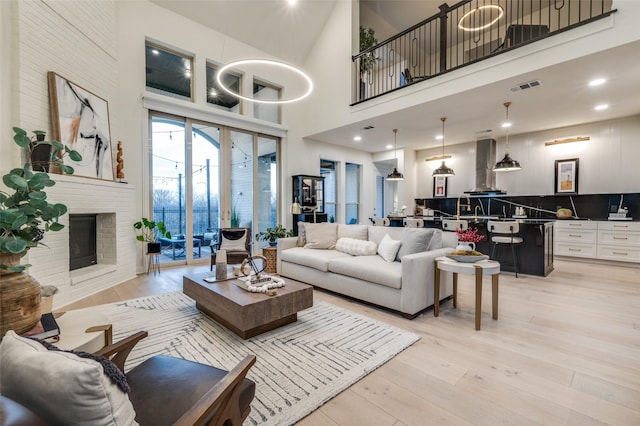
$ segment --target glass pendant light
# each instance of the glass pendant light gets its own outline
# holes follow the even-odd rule
[[[389,175],[388,173],[387,180],[390,181],[400,181],[404,180],[404,178],[403,174],[398,171],[397,168],[397,146],[396,142],[397,134],[398,129],[393,129],[394,135],[394,151],[395,165],[393,170]]]
[[[512,159],[509,154],[509,147],[508,143],[509,131],[510,124],[508,113],[511,102],[505,102],[504,105],[506,109],[506,121],[503,125],[506,129],[505,140],[506,138],[505,147],[505,155],[503,159],[497,162],[492,171],[498,172],[507,171],[514,171],[521,170],[521,167],[518,161]]]
[[[454,170],[446,166],[444,158],[441,164],[438,168],[433,171],[433,176],[443,176],[441,177],[453,176],[455,175]],[[444,138],[445,130],[445,125],[446,117],[441,117],[442,125],[442,156],[444,157],[444,152],[445,136]]]

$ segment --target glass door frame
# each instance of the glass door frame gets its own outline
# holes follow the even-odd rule
[[[281,205],[283,200],[282,181],[282,137],[275,135],[237,127],[218,124],[211,120],[200,118],[192,118],[149,108],[148,113],[148,130],[149,134],[148,157],[149,165],[148,169],[149,189],[148,194],[149,216],[153,218],[153,120],[158,117],[175,121],[184,124],[185,140],[185,170],[192,170],[193,162],[192,154],[193,132],[193,124],[199,124],[210,125],[218,128],[220,137],[219,208],[219,227],[229,227],[231,220],[231,205],[232,201],[231,186],[231,131],[236,131],[252,135],[252,149],[254,160],[259,157],[259,138],[266,138],[276,142],[276,186],[277,195],[276,207],[277,223],[282,223]],[[193,178],[185,173],[185,188],[184,192],[186,213],[185,240],[190,241],[193,237],[193,215],[192,211],[193,197]],[[203,257],[193,258],[193,250],[187,250],[185,259],[166,262],[168,264],[207,264],[210,260]],[[253,161],[252,173],[253,187],[257,188],[259,183],[258,172],[258,161]],[[257,209],[254,207],[251,220],[253,225],[252,230],[258,223]],[[254,190],[252,194],[253,205],[258,206],[258,193]],[[256,232],[252,232],[252,247],[257,247],[255,237]]]

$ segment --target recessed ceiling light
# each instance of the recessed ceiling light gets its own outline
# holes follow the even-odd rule
[[[288,0],[288,4],[291,6],[294,6],[297,2],[297,0]]]
[[[442,140],[443,138],[443,136],[442,135],[438,135],[434,138],[437,140]]]
[[[609,106],[606,104],[599,104],[601,105],[597,105],[594,109],[598,111],[601,111],[607,109]]]
[[[508,128],[512,126],[512,124],[510,122],[506,122],[502,124],[501,127],[504,128]]]
[[[384,147],[387,149],[390,149],[394,147],[392,146],[394,145],[388,144]]]
[[[606,81],[606,79],[602,78],[597,78],[599,79],[595,79],[589,82],[589,86],[593,86],[592,87],[601,85],[605,83]]]
[[[362,137],[360,136],[356,136],[352,139],[355,141],[361,141],[362,139]]]

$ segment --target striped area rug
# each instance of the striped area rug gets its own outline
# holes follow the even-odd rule
[[[163,354],[187,359],[231,370],[246,354],[255,354],[258,360],[247,375],[258,384],[250,415],[244,425],[284,425],[293,424],[418,340],[417,335],[324,302],[315,301],[313,307],[299,313],[297,322],[244,341],[197,310],[192,299],[178,292],[89,308],[108,317],[114,326],[114,342],[140,330],[148,330],[149,336],[138,343],[128,358],[126,369],[131,368],[153,355]]]

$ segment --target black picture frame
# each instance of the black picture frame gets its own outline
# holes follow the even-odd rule
[[[433,181],[433,198],[445,198],[447,195],[447,176],[434,176]]]
[[[579,158],[571,158],[573,159],[555,160],[555,167],[554,194],[559,195],[567,195],[578,194],[579,190]]]

